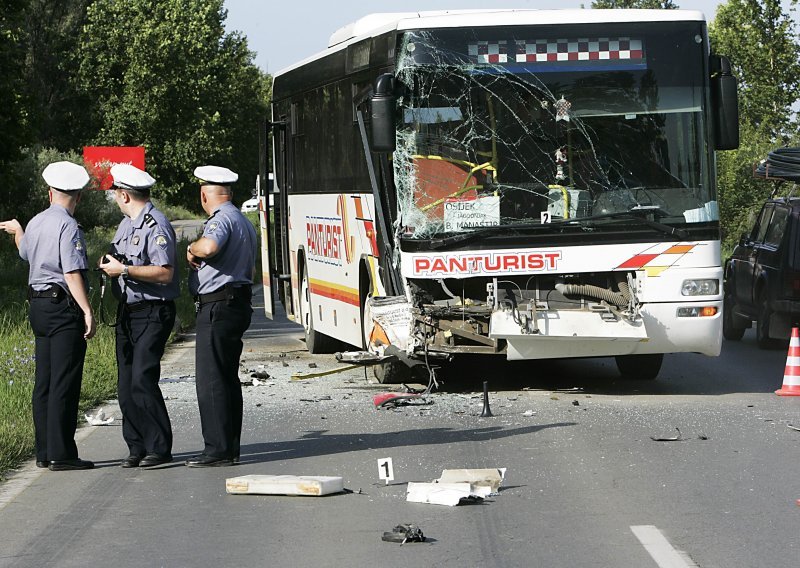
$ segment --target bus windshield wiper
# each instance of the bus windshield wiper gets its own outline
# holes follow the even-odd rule
[[[690,234],[684,229],[682,229],[655,221],[646,217],[646,215],[660,213],[665,214],[663,210],[656,206],[636,206],[629,210],[576,218],[560,220],[558,224],[583,224],[598,220],[626,218],[635,220],[663,233],[674,237],[678,240],[686,240]]]

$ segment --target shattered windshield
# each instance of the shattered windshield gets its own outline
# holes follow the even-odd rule
[[[419,31],[405,33],[400,44],[397,75],[404,88],[399,111],[398,147],[393,158],[401,220],[406,238],[419,239],[501,225],[536,224],[649,208],[661,223],[675,225],[718,220],[717,206],[708,177],[704,119],[703,38],[700,24],[663,23],[656,25],[640,24],[615,31],[611,26],[522,27]]]

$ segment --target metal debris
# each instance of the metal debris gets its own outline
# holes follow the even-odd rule
[[[103,408],[100,408],[97,413],[93,416],[86,414],[85,418],[88,423],[93,426],[98,426],[107,425],[111,424],[114,420],[114,418],[110,416],[106,416]]]
[[[650,436],[651,440],[656,441],[662,442],[677,441],[683,441],[680,430],[676,426],[675,430],[679,433],[674,437],[656,437]]]
[[[318,372],[314,373],[296,373],[290,376],[292,381],[304,380],[338,373],[361,367],[358,365],[350,365],[331,370]]]
[[[425,542],[425,537],[420,527],[413,524],[403,524],[395,526],[391,531],[384,532],[381,540],[388,542],[396,542],[402,545],[408,542]]]
[[[798,431],[800,431],[800,428],[797,427],[791,424],[787,424],[787,426],[791,429]]]

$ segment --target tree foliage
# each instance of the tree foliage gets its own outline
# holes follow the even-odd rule
[[[25,40],[24,21],[26,1],[22,0],[5,0],[0,15],[0,79],[0,140],[0,171],[12,160],[18,157],[20,146],[28,139],[26,106],[24,98]]]
[[[790,133],[793,119],[792,105],[800,98],[800,52],[795,23],[789,14],[783,10],[780,0],[729,0],[718,8],[716,18],[710,28],[710,35],[714,51],[730,58],[739,82],[740,115],[743,120],[755,126],[760,135],[771,137],[776,141]]]
[[[729,57],[739,82],[740,134],[740,149],[717,153],[718,187],[724,243],[723,249],[730,250],[737,239],[751,224],[753,215],[776,187],[774,183],[753,178],[753,167],[771,150],[788,142],[798,143],[796,118],[793,108],[800,96],[800,48],[794,22],[778,0],[730,0],[719,6],[716,18],[710,27],[712,51]]]
[[[622,9],[626,8],[643,9],[677,9],[679,6],[670,0],[594,0],[591,5],[592,9]]]
[[[227,14],[220,0],[96,0],[89,6],[81,40],[80,83],[83,90],[94,102],[92,121],[96,134],[92,141],[104,145],[141,145],[146,146],[148,169],[158,181],[161,194],[171,202],[197,206],[196,182],[191,173],[198,164],[215,163],[229,167],[240,174],[240,192],[248,194],[258,169],[258,119],[265,114],[269,91],[268,78],[252,63],[253,57],[244,38],[237,33],[225,33],[224,22]]]

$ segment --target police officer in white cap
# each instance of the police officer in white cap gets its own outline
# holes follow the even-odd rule
[[[175,232],[168,220],[150,201],[150,192],[155,180],[147,173],[129,164],[117,164],[110,169],[115,200],[125,217],[120,224],[111,244],[109,253],[100,258],[99,266],[109,277],[117,278],[119,306],[116,329],[116,353],[118,369],[118,398],[123,417],[122,433],[130,454],[120,464],[123,468],[150,467],[171,462],[173,437],[170,421],[159,383],[161,359],[176,316],[174,299],[179,295]]]
[[[41,175],[49,187],[50,207],[32,218],[24,231],[17,219],[0,223],[0,229],[13,234],[21,257],[29,263],[29,272],[30,324],[35,336],[36,371],[32,403],[35,430],[36,466],[54,471],[92,469],[93,462],[79,459],[74,437],[77,424],[78,407],[87,340],[95,335],[95,322],[89,302],[87,279],[88,262],[83,232],[73,216],[81,191],[89,183],[89,175],[83,167],[70,162],[56,162],[47,166]]]
[[[225,167],[203,166],[195,169],[194,175],[200,179],[200,194],[202,207],[208,215],[202,236],[188,246],[187,259],[191,269],[189,280],[190,293],[196,297],[198,309],[196,328],[196,387],[205,447],[202,453],[187,460],[186,465],[193,467],[227,466],[239,462],[243,404],[241,386],[238,374],[239,360],[243,347],[242,336],[249,326],[252,314],[251,299],[257,244],[257,236],[252,224],[232,202],[231,184],[237,181],[238,175]]]

